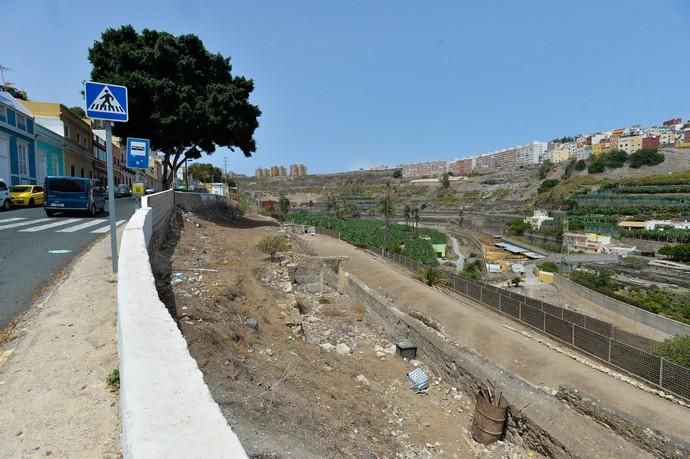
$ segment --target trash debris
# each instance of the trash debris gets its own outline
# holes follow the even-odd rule
[[[177,272],[172,275],[173,279],[171,280],[171,284],[174,285],[181,283],[185,280],[186,276],[182,273],[181,272]]]
[[[414,359],[416,356],[417,347],[415,343],[409,339],[405,339],[405,340],[398,342],[396,346],[398,352],[402,358]]]
[[[416,369],[409,373],[407,375],[410,381],[411,388],[417,393],[425,393],[429,386],[428,377],[424,371],[420,368],[416,368]]]

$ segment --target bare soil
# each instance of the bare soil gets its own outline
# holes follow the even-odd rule
[[[255,247],[263,237],[281,231],[268,221],[247,219],[237,222],[220,218],[207,220],[186,212],[181,218],[179,239],[171,259],[172,286],[179,325],[214,397],[250,456],[259,458],[390,457],[528,457],[528,453],[511,444],[500,442],[486,448],[472,441],[468,435],[474,403],[470,397],[436,377],[431,362],[404,360],[392,353],[392,342],[380,323],[347,297],[327,288],[320,293],[310,293],[288,280],[288,265],[298,264],[305,256],[296,247],[273,263]],[[431,382],[428,394],[415,394],[409,386],[406,374],[419,365],[430,375]],[[342,355],[335,350],[338,345],[349,348]]]

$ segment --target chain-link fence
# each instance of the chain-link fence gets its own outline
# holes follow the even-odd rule
[[[651,341],[638,335],[620,330],[610,323],[513,292],[478,281],[463,278],[453,274],[448,274],[447,288],[461,295],[468,297],[505,315],[526,324],[598,359],[638,377],[647,382],[684,398],[690,400],[690,369],[674,364],[647,352],[651,347]],[[423,265],[417,261],[396,253],[375,248],[369,249],[417,273]],[[339,233],[318,227],[318,232],[339,239]]]

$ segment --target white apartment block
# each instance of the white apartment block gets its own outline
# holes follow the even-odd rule
[[[529,144],[516,147],[517,153],[517,159],[518,165],[538,164],[543,156],[545,151],[547,150],[547,143],[536,141]]]

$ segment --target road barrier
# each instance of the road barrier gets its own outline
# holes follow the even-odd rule
[[[155,234],[166,231],[174,213],[173,192],[167,191],[146,197],[125,228],[121,244],[118,275],[118,348],[120,363],[120,401],[122,428],[122,453],[125,459],[156,457],[176,458],[199,457],[209,458],[232,457],[242,458],[246,455],[237,437],[228,424],[220,409],[213,399],[194,358],[190,355],[186,341],[158,295],[148,253],[149,244]]]
[[[481,282],[463,278],[456,275],[447,273],[448,279],[447,287],[454,292],[474,300],[480,304],[520,322],[616,368],[624,371],[648,383],[690,401],[690,369],[675,364],[636,347],[639,342],[650,341],[645,338],[628,332],[623,333],[610,323],[513,292]],[[416,273],[425,265],[400,254],[371,247],[369,249]],[[330,235],[334,232],[325,233],[322,228],[317,228],[317,233]]]

